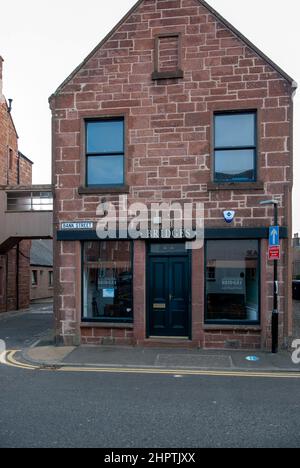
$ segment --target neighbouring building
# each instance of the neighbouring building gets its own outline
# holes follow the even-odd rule
[[[0,313],[13,310],[28,308],[30,303],[30,250],[31,244],[30,240],[26,240],[16,243],[7,243],[0,246]],[[16,186],[32,184],[32,162],[18,150],[18,137],[11,113],[11,102],[8,104],[2,92],[2,74],[3,60],[0,56],[0,189]],[[5,213],[1,202],[0,215],[0,219],[1,231],[5,224]]]
[[[293,240],[293,278],[296,279],[300,280],[300,239],[299,234],[295,234]]]
[[[261,206],[260,201],[275,199],[279,202],[281,257],[279,265],[279,327],[280,345],[287,345],[292,333],[292,296],[291,201],[293,181],[293,96],[298,84],[205,2],[201,0],[140,0],[65,81],[50,98],[53,123],[53,168],[55,245],[54,250],[54,302],[57,342],[68,344],[170,345],[209,348],[269,349],[273,290],[273,264],[268,258],[268,228],[273,222],[273,206]],[[151,203],[204,203],[205,239],[203,248],[186,250],[187,232],[176,238],[174,228],[163,234],[159,211],[155,217],[156,229],[136,240],[127,238],[123,223],[115,238],[100,239],[96,231],[97,223],[105,211],[96,210],[101,203],[112,204],[124,221],[125,211],[119,195],[128,195],[128,204],[141,203],[149,207]],[[194,227],[198,220],[193,213]],[[223,213],[231,222],[225,222]]]
[[[53,297],[53,240],[33,240],[32,243],[30,255],[31,277],[31,292],[30,297],[32,301],[37,301],[43,299],[48,299]]]

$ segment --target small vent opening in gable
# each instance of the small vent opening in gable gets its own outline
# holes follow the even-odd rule
[[[157,36],[155,40],[155,57],[154,72],[151,78],[156,79],[183,78],[183,72],[181,68],[181,34],[167,34]]]

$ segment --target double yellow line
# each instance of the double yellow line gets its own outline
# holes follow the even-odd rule
[[[300,379],[300,372],[271,372],[237,371],[208,371],[204,370],[172,369],[146,368],[135,368],[113,367],[83,367],[65,366],[59,367],[31,365],[17,361],[15,357],[19,351],[17,350],[7,351],[5,357],[5,364],[11,367],[28,370],[50,371],[61,372],[84,373],[96,373],[119,374],[146,374],[157,375],[186,376],[200,376],[252,378]]]

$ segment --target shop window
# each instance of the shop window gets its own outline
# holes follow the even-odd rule
[[[229,323],[259,323],[259,245],[257,240],[212,240],[206,242],[206,322]]]
[[[38,271],[36,270],[32,270],[31,276],[32,278],[32,286],[37,286],[38,284]]]
[[[91,188],[115,186],[121,186],[125,184],[124,165],[124,119],[105,119],[90,121],[86,121],[86,186]]]
[[[167,255],[174,254],[185,254],[187,253],[186,246],[185,242],[178,243],[174,242],[166,242],[162,244],[160,243],[152,243],[150,246],[150,253],[153,254],[169,254]]]
[[[257,125],[256,112],[245,112],[243,113],[236,113],[216,114],[214,121],[214,174],[215,182],[247,182],[256,180],[257,137]]]
[[[96,242],[85,242],[83,256],[84,263],[83,268],[83,320],[90,321],[96,320],[103,321],[118,321],[131,322],[133,318],[132,279],[132,243],[129,241],[98,241]]]

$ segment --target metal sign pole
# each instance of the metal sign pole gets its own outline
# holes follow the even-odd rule
[[[279,202],[274,199],[270,200],[260,201],[261,206],[273,205],[274,209],[274,225],[272,230],[270,227],[269,238],[269,260],[274,260],[274,275],[273,298],[273,304],[271,325],[272,345],[272,353],[274,354],[278,353],[279,331],[279,320],[278,299],[279,293],[278,270],[278,261],[280,258],[280,228],[278,224],[278,206]]]
[[[279,324],[278,301],[279,286],[278,279],[278,260],[274,259],[274,283],[273,300],[272,323],[272,353],[274,354],[278,353],[278,330]],[[274,203],[274,226],[278,226],[278,205]]]

